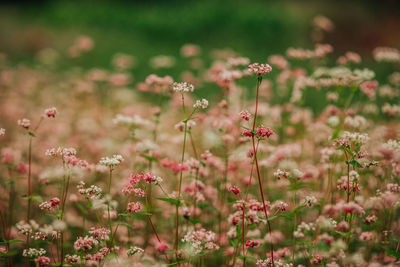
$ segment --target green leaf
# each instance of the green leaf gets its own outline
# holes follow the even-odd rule
[[[0,244],[8,244],[6,243],[11,244],[12,244],[20,242],[26,242],[24,240],[14,239],[12,240],[8,240],[0,242]]]
[[[294,191],[308,187],[311,187],[311,184],[309,183],[299,182],[294,183],[290,184],[288,188],[290,191]]]
[[[155,198],[155,199],[170,203],[175,205],[179,205],[179,206],[181,205],[180,201],[176,200],[178,199],[170,198]]]
[[[347,166],[348,165],[351,165],[358,168],[363,168],[363,167],[360,163],[355,160],[350,160],[352,161],[346,161]]]
[[[152,215],[152,213],[143,211],[138,212],[134,213],[135,215],[150,216]]]
[[[129,217],[132,215],[129,213],[119,213],[118,216],[121,217]]]
[[[146,159],[151,162],[158,162],[158,159],[155,158],[150,156],[144,155],[139,155],[142,157]]]
[[[301,205],[297,207],[291,211],[292,214],[296,213],[298,211],[306,207],[305,205]]]
[[[79,203],[76,203],[77,208],[85,215],[89,214],[88,213],[88,212],[85,208],[84,206]]]
[[[240,256],[237,257],[239,258],[248,260],[247,259],[255,260],[254,261],[258,259],[253,256],[249,256],[251,255],[244,256],[240,255]]]
[[[184,261],[178,261],[178,262],[167,264],[167,266],[173,266],[186,262]]]
[[[39,196],[31,196],[29,197],[25,197],[22,199],[26,200],[30,200],[28,199],[34,200],[38,202],[43,202],[43,199]]]
[[[281,218],[292,219],[293,215],[290,213],[283,213],[285,214],[280,214],[273,216],[269,217],[268,220],[269,221],[276,220],[274,219]],[[263,216],[262,218],[264,218]]]
[[[13,256],[17,254],[17,251],[9,251],[5,253],[4,252],[0,252],[0,256],[5,257]]]
[[[133,229],[135,227],[131,224],[126,222],[120,221],[116,222],[113,222],[112,225],[119,225],[126,226]]]
[[[197,220],[193,220],[187,217],[184,217],[186,220],[195,225],[196,224],[200,223],[201,222]]]
[[[28,131],[28,134],[33,137],[37,137],[36,136],[32,131]]]
[[[220,210],[219,210],[213,206],[207,203],[199,203],[198,206],[201,209],[206,209],[219,213],[221,213]]]

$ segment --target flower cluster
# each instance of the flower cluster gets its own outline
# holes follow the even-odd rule
[[[272,67],[268,64],[264,64],[255,63],[248,65],[249,69],[249,72],[257,74],[259,76],[264,75],[262,74],[267,74],[272,71]]]
[[[86,185],[85,183],[81,181],[78,185],[77,188],[79,193],[87,198],[92,200],[101,198],[102,194],[102,189],[95,185],[91,185],[90,187],[86,187]]]
[[[127,251],[126,254],[129,256],[138,255],[142,255],[144,252],[145,251],[141,248],[134,246],[136,247],[131,246]]]
[[[49,201],[45,201],[40,204],[39,207],[42,210],[51,211],[55,209],[60,205],[60,201],[59,198],[55,197],[56,198],[53,198]]]
[[[189,243],[191,246],[191,248],[195,254],[199,254],[200,253],[204,250],[218,250],[219,246],[215,243],[215,233],[211,232],[212,231],[207,231],[204,229],[199,229],[201,230],[194,231],[190,231],[186,234],[182,240],[182,242]]]
[[[100,159],[99,164],[102,165],[106,166],[111,168],[120,165],[124,160],[124,158],[120,155],[114,155],[110,158],[111,157],[104,157]]]
[[[208,107],[208,101],[205,99],[201,99],[203,100],[196,100],[195,104],[193,106],[194,108],[198,108],[205,109]]]
[[[194,89],[194,85],[186,82],[179,83],[175,82],[174,84],[173,82],[173,90],[176,92],[181,92],[179,93],[188,92],[193,92],[195,88]]]

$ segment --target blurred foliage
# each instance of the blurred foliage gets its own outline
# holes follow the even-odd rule
[[[396,18],[396,10],[399,5],[397,1],[289,1],[243,0],[129,1],[84,0],[80,1],[24,1],[19,3],[11,2],[0,7],[0,51],[5,51],[13,61],[29,61],[36,52],[46,47],[53,47],[64,53],[78,35],[84,34],[93,38],[95,42],[95,49],[81,58],[63,62],[66,68],[73,64],[84,68],[99,67],[109,68],[112,56],[119,51],[137,57],[138,67],[134,73],[136,81],[141,80],[151,72],[148,64],[149,58],[160,54],[178,56],[180,47],[186,43],[193,43],[201,46],[204,54],[208,55],[214,49],[230,48],[254,61],[265,61],[270,54],[283,53],[289,46],[302,47],[311,47],[311,22],[316,15],[323,14],[331,18],[337,25],[336,32],[328,35],[325,41],[334,44],[337,55],[347,50],[354,50],[369,53],[377,43],[367,41],[373,37],[363,35],[363,29],[367,29],[374,36],[377,20],[384,24],[382,14],[386,14],[386,19]],[[180,70],[159,70],[155,73],[177,75]],[[378,43],[387,41],[377,37]],[[176,65],[182,65],[182,61],[178,59]],[[396,41],[396,37],[387,39]]]

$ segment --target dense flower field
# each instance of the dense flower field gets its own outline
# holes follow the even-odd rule
[[[366,68],[359,54],[352,51],[333,59],[333,46],[318,43],[311,49],[289,48],[285,55],[265,55],[265,62],[256,63],[229,50],[221,50],[213,54],[211,64],[206,64],[200,47],[189,44],[182,46],[181,53],[188,66],[180,77],[150,75],[143,81],[134,81],[134,57],[118,53],[112,60],[114,70],[67,68],[56,69],[61,57],[78,58],[96,47],[88,36],[80,36],[68,50],[57,54],[51,49],[42,52],[34,63],[9,64],[4,54],[0,59],[0,209],[1,231],[0,259],[2,266],[318,266],[400,266],[400,228],[399,204],[400,182],[400,50],[378,46],[371,54],[382,73]],[[314,38],[333,27],[325,17],[318,17],[314,22]],[[159,55],[150,62],[155,69],[173,64],[174,58]],[[219,89],[211,94],[202,93],[209,86]]]

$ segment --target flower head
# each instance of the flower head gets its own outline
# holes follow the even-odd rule
[[[57,114],[57,109],[55,107],[51,107],[53,108],[46,109],[44,112],[46,116],[50,118],[50,117],[55,118],[56,112]]]
[[[202,99],[200,102],[200,100],[196,100],[196,102],[193,106],[194,108],[198,108],[205,109],[208,107],[208,101],[206,99]]]
[[[25,118],[18,120],[18,122],[17,122],[19,126],[21,126],[26,129],[30,129],[29,128],[31,124],[30,120]]]
[[[174,84],[173,82],[173,90],[176,92],[182,92],[180,93],[187,92],[193,92],[194,90],[194,86],[192,84],[185,82],[179,83],[175,82]]]
[[[99,162],[99,164],[109,167],[112,167],[120,165],[124,160],[124,158],[120,155],[113,155],[111,158],[107,157],[103,157]]]
[[[268,64],[264,64],[254,63],[249,65],[249,72],[258,74],[256,75],[258,76],[262,76],[260,75],[266,74],[272,71],[272,67]]]

